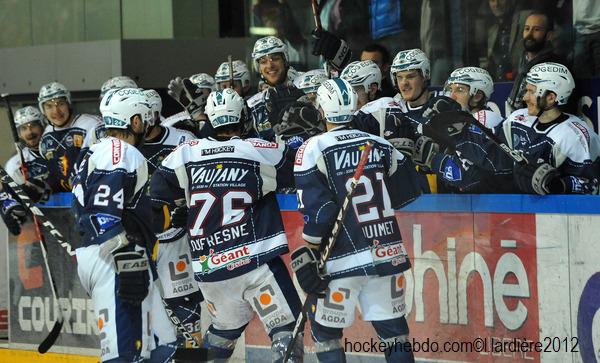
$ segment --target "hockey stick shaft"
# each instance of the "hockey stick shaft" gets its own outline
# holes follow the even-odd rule
[[[369,140],[365,144],[357,167],[352,177],[349,189],[338,212],[331,234],[329,237],[319,260],[318,269],[323,270],[334,246],[343,224],[346,215],[349,209],[349,206],[355,190],[363,173],[369,155],[374,143]],[[307,319],[308,309],[311,299],[307,296],[293,330],[291,339],[284,355],[283,363],[286,363],[289,359],[296,341],[301,331],[303,331],[305,323]]]
[[[495,134],[488,128],[472,116],[471,117],[472,119],[471,124],[478,128],[495,144],[504,152],[517,163],[524,165],[529,164],[528,160],[519,150],[515,150],[510,147],[505,143]]]
[[[45,267],[48,279],[55,304],[58,304],[60,312],[53,327],[45,339],[38,347],[38,352],[42,354],[47,352],[56,341],[64,323],[64,317],[59,302],[58,295],[58,291],[51,271],[48,257],[46,241],[40,229],[40,225],[37,216],[33,213],[33,220],[36,236],[39,240]],[[29,177],[27,168],[19,141],[19,137],[8,95],[5,94],[1,96],[4,100],[6,107],[15,147],[20,159],[21,165],[21,171],[26,182]]]
[[[315,23],[317,30],[322,30],[322,25],[321,21],[320,16],[321,9],[317,1],[318,0],[311,0],[311,3],[312,11]]]

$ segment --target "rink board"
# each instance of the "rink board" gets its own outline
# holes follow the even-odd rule
[[[598,237],[600,233],[600,209],[597,197],[558,197],[540,198],[529,196],[424,196],[396,215],[413,265],[411,271],[406,274],[406,305],[412,338],[421,343],[453,344],[472,342],[477,338],[487,339],[489,345],[491,337],[522,342],[541,342],[545,348],[550,337],[560,352],[420,352],[415,355],[421,360],[480,361],[600,362],[600,254]],[[31,229],[17,240],[10,239],[8,253],[10,288],[10,348],[35,350],[52,326],[56,312],[46,280],[40,253]],[[54,245],[51,249],[51,259],[61,261],[52,267],[60,282],[59,290],[71,292],[65,294],[71,318],[53,351],[84,355],[97,355],[98,340],[96,324],[90,302],[78,281],[75,262]],[[254,319],[245,334],[247,361],[268,361],[270,356],[269,341],[259,321]],[[294,196],[281,196],[280,203],[291,250],[301,244],[302,218],[296,210]],[[72,220],[63,200],[57,208],[46,209],[57,224],[76,244],[77,238],[72,231]],[[358,320],[353,327],[345,331],[345,338],[351,342],[367,342],[377,338],[370,324]],[[381,354],[352,353],[349,362],[382,362]],[[309,353],[314,348],[307,333],[305,340]],[[570,345],[565,348],[564,337]],[[309,354],[307,362],[315,358]]]

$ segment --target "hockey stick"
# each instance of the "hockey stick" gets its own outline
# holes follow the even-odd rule
[[[346,215],[349,209],[350,202],[367,161],[374,142],[369,140],[365,145],[355,172],[352,177],[349,189],[343,201],[333,226],[332,231],[324,248],[318,263],[318,268],[322,271],[332,251],[343,224]],[[308,309],[311,299],[307,297],[302,307],[300,315],[297,320],[293,331],[291,339],[286,349],[282,362],[286,363],[289,359],[296,341],[300,332],[304,330],[304,326],[307,319]]]
[[[36,236],[40,243],[43,259],[55,304],[58,304],[60,312],[52,328],[47,336],[38,347],[38,352],[42,354],[46,353],[55,343],[62,329],[65,319],[60,306],[59,302],[57,289],[50,268],[48,257],[46,241],[43,234],[41,233],[39,220],[35,213],[33,213],[33,219]],[[7,108],[7,112],[16,150],[19,156],[21,164],[21,170],[25,180],[28,181],[28,173],[23,154],[19,141],[19,137],[9,99],[7,94],[3,94],[2,97]],[[10,182],[7,182],[12,189],[18,194],[21,200],[24,198],[18,193]],[[1,172],[9,176],[3,168]],[[1,179],[5,181],[4,174]],[[17,184],[11,179],[14,184]],[[21,193],[25,195],[26,193]]]
[[[431,121],[423,126],[423,130],[429,129],[437,133],[440,133],[439,128],[448,125],[455,123],[465,123],[467,125],[473,125],[479,129],[510,158],[517,163],[523,165],[529,164],[528,159],[519,151],[513,149],[504,142],[488,128],[482,124],[468,112],[464,111],[446,111],[438,114],[432,117]]]

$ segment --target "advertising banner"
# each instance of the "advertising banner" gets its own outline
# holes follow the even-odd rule
[[[99,348],[97,326],[91,301],[79,283],[75,258],[67,255],[60,245],[47,233],[46,240],[48,247],[48,259],[53,277],[57,287],[59,300],[57,305],[54,301],[40,247],[33,224],[30,222],[23,226],[23,232],[16,238],[10,235],[9,246],[10,325],[10,346],[17,347],[21,346],[36,349],[38,344],[43,341],[53,326],[61,310],[66,318],[62,331],[55,345],[55,351],[66,351],[84,354],[89,350]],[[66,240],[76,246],[79,239],[74,229],[73,217],[69,208],[45,208],[44,212],[65,236]]]

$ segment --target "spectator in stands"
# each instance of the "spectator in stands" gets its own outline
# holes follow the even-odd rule
[[[517,109],[525,107],[522,97],[525,87],[525,78],[530,69],[535,65],[544,62],[554,62],[569,66],[565,59],[557,55],[554,51],[551,41],[553,33],[554,25],[553,19],[546,13],[541,11],[533,11],[526,19],[523,29],[522,38],[523,51],[517,69],[512,70],[516,75],[513,87],[506,102],[506,107],[505,114],[508,115]]]
[[[522,29],[526,15],[518,10],[514,0],[488,0],[489,7],[494,17],[495,22],[488,27],[487,36],[487,64],[481,63],[482,68],[487,68],[495,81],[510,81],[514,79],[513,69],[518,66],[519,58],[522,52],[522,46],[519,42],[519,33]]]
[[[287,1],[283,0],[257,0],[252,8],[253,24],[260,27],[271,28],[275,31],[275,34],[271,34],[286,42],[288,53],[288,62],[295,64],[300,61],[300,55],[306,42],[304,38],[291,8]]]
[[[574,65],[575,75],[579,78],[588,78],[596,76],[600,76],[600,7],[597,0],[573,0],[573,23],[575,30]]]
[[[382,75],[381,86],[382,97],[393,97],[396,93],[390,80],[390,54],[387,48],[377,43],[372,43],[363,48],[360,54],[360,61],[371,60],[376,63],[380,70]]]

